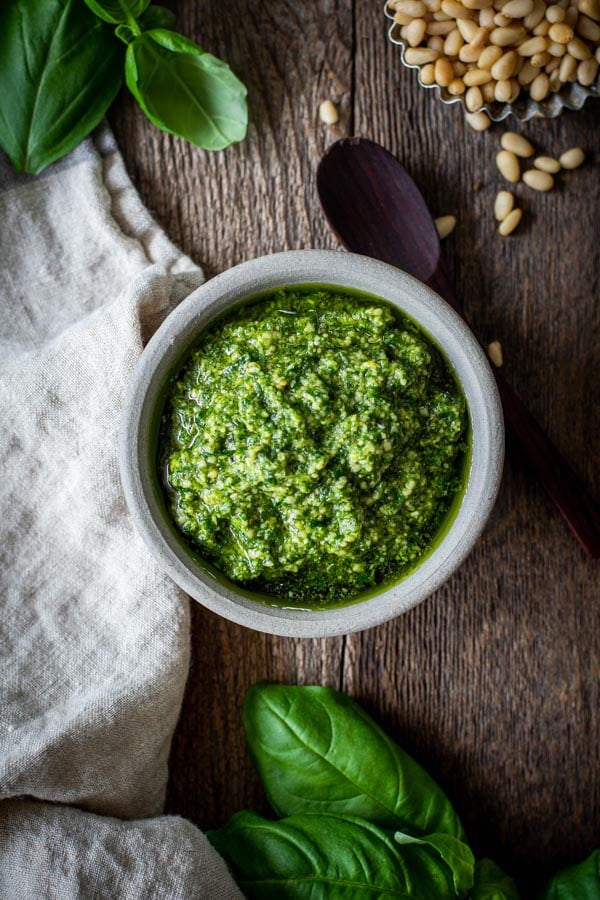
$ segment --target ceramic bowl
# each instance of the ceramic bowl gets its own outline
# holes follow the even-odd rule
[[[296,637],[320,637],[343,634],[372,627],[408,611],[439,587],[464,560],[484,527],[493,506],[500,483],[504,449],[503,419],[495,381],[486,357],[468,327],[436,293],[401,270],[366,257],[335,251],[294,251],[263,257],[235,266],[197,289],[170,314],[146,347],[131,380],[123,413],[120,448],[120,469],[125,496],[135,524],[160,566],[190,595],[211,610],[235,622],[263,632]],[[157,450],[158,428],[167,385],[203,329],[220,314],[239,301],[286,286],[315,284],[349,288],[385,299],[416,321],[443,350],[461,385],[468,404],[472,434],[472,453],[466,486],[456,515],[439,543],[404,580],[345,607],[320,610],[289,609],[267,604],[209,570],[190,552],[172,524],[163,506],[157,475]]]

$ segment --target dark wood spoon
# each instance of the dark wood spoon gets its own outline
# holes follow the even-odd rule
[[[394,156],[375,142],[359,137],[338,140],[325,153],[318,167],[317,184],[320,201],[329,224],[340,241],[348,250],[379,259],[402,269],[427,284],[445,299],[459,315],[464,316],[443,265],[439,238],[433,219],[415,182]],[[503,379],[496,368],[494,368],[506,423],[522,454],[540,480],[584,550],[593,558],[600,558],[600,508],[520,399]]]

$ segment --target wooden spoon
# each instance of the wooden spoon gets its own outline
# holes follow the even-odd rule
[[[459,315],[464,316],[443,265],[439,238],[433,219],[415,182],[394,156],[375,142],[359,137],[338,140],[325,153],[318,167],[317,184],[320,200],[327,220],[341,243],[351,251],[379,259],[402,269],[427,284],[445,299]],[[522,454],[540,480],[573,533],[590,557],[600,558],[600,510],[578,478],[520,399],[503,379],[496,368],[494,368],[506,423]]]

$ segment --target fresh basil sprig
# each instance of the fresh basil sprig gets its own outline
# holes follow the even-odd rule
[[[419,900],[450,900],[467,895],[464,887],[457,894],[455,880],[467,888],[472,884],[473,858],[467,847],[454,838],[442,836],[446,841],[446,854],[455,862],[460,858],[462,871],[455,875],[440,850],[432,843],[403,834],[402,840],[364,820],[327,814],[293,816],[274,823],[251,812],[242,812],[235,815],[223,829],[208,834],[209,839],[225,859],[244,894],[251,900],[287,900],[293,898],[366,898],[395,897]],[[447,842],[454,842],[459,848],[453,857]]]
[[[102,119],[122,84],[124,41],[126,45],[126,83],[152,123],[205,149],[219,150],[244,139],[247,128],[246,89],[224,62],[207,53],[191,41],[170,30],[174,20],[173,12],[163,7],[149,5],[150,0],[70,0],[45,0],[39,3],[5,0],[0,5],[0,145],[18,170],[37,173],[78,145]]]
[[[244,710],[244,719],[249,749],[264,784],[270,803],[279,815],[313,812],[331,812],[362,817],[384,828],[397,829],[419,835],[440,831],[463,840],[465,831],[449,800],[434,780],[377,725],[358,704],[345,695],[326,687],[314,686],[256,685],[248,690]]]
[[[122,82],[123,49],[115,39],[110,27],[93,16],[81,0],[45,0],[40,3],[5,0],[0,5],[0,145],[16,169],[34,174],[75,148],[98,124],[115,98]]]

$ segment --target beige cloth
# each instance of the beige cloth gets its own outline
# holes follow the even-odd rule
[[[117,436],[124,389],[145,342],[169,310],[202,281],[202,272],[168,240],[142,205],[129,180],[111,134],[105,127],[68,157],[38,177],[18,176],[0,159],[0,454],[3,466],[0,487],[0,568],[3,582],[0,617],[0,896],[14,898],[241,898],[222,861],[197,829],[177,817],[158,816],[164,804],[169,746],[181,704],[189,658],[189,613],[186,599],[154,563],[131,523],[122,497],[117,464]]]

